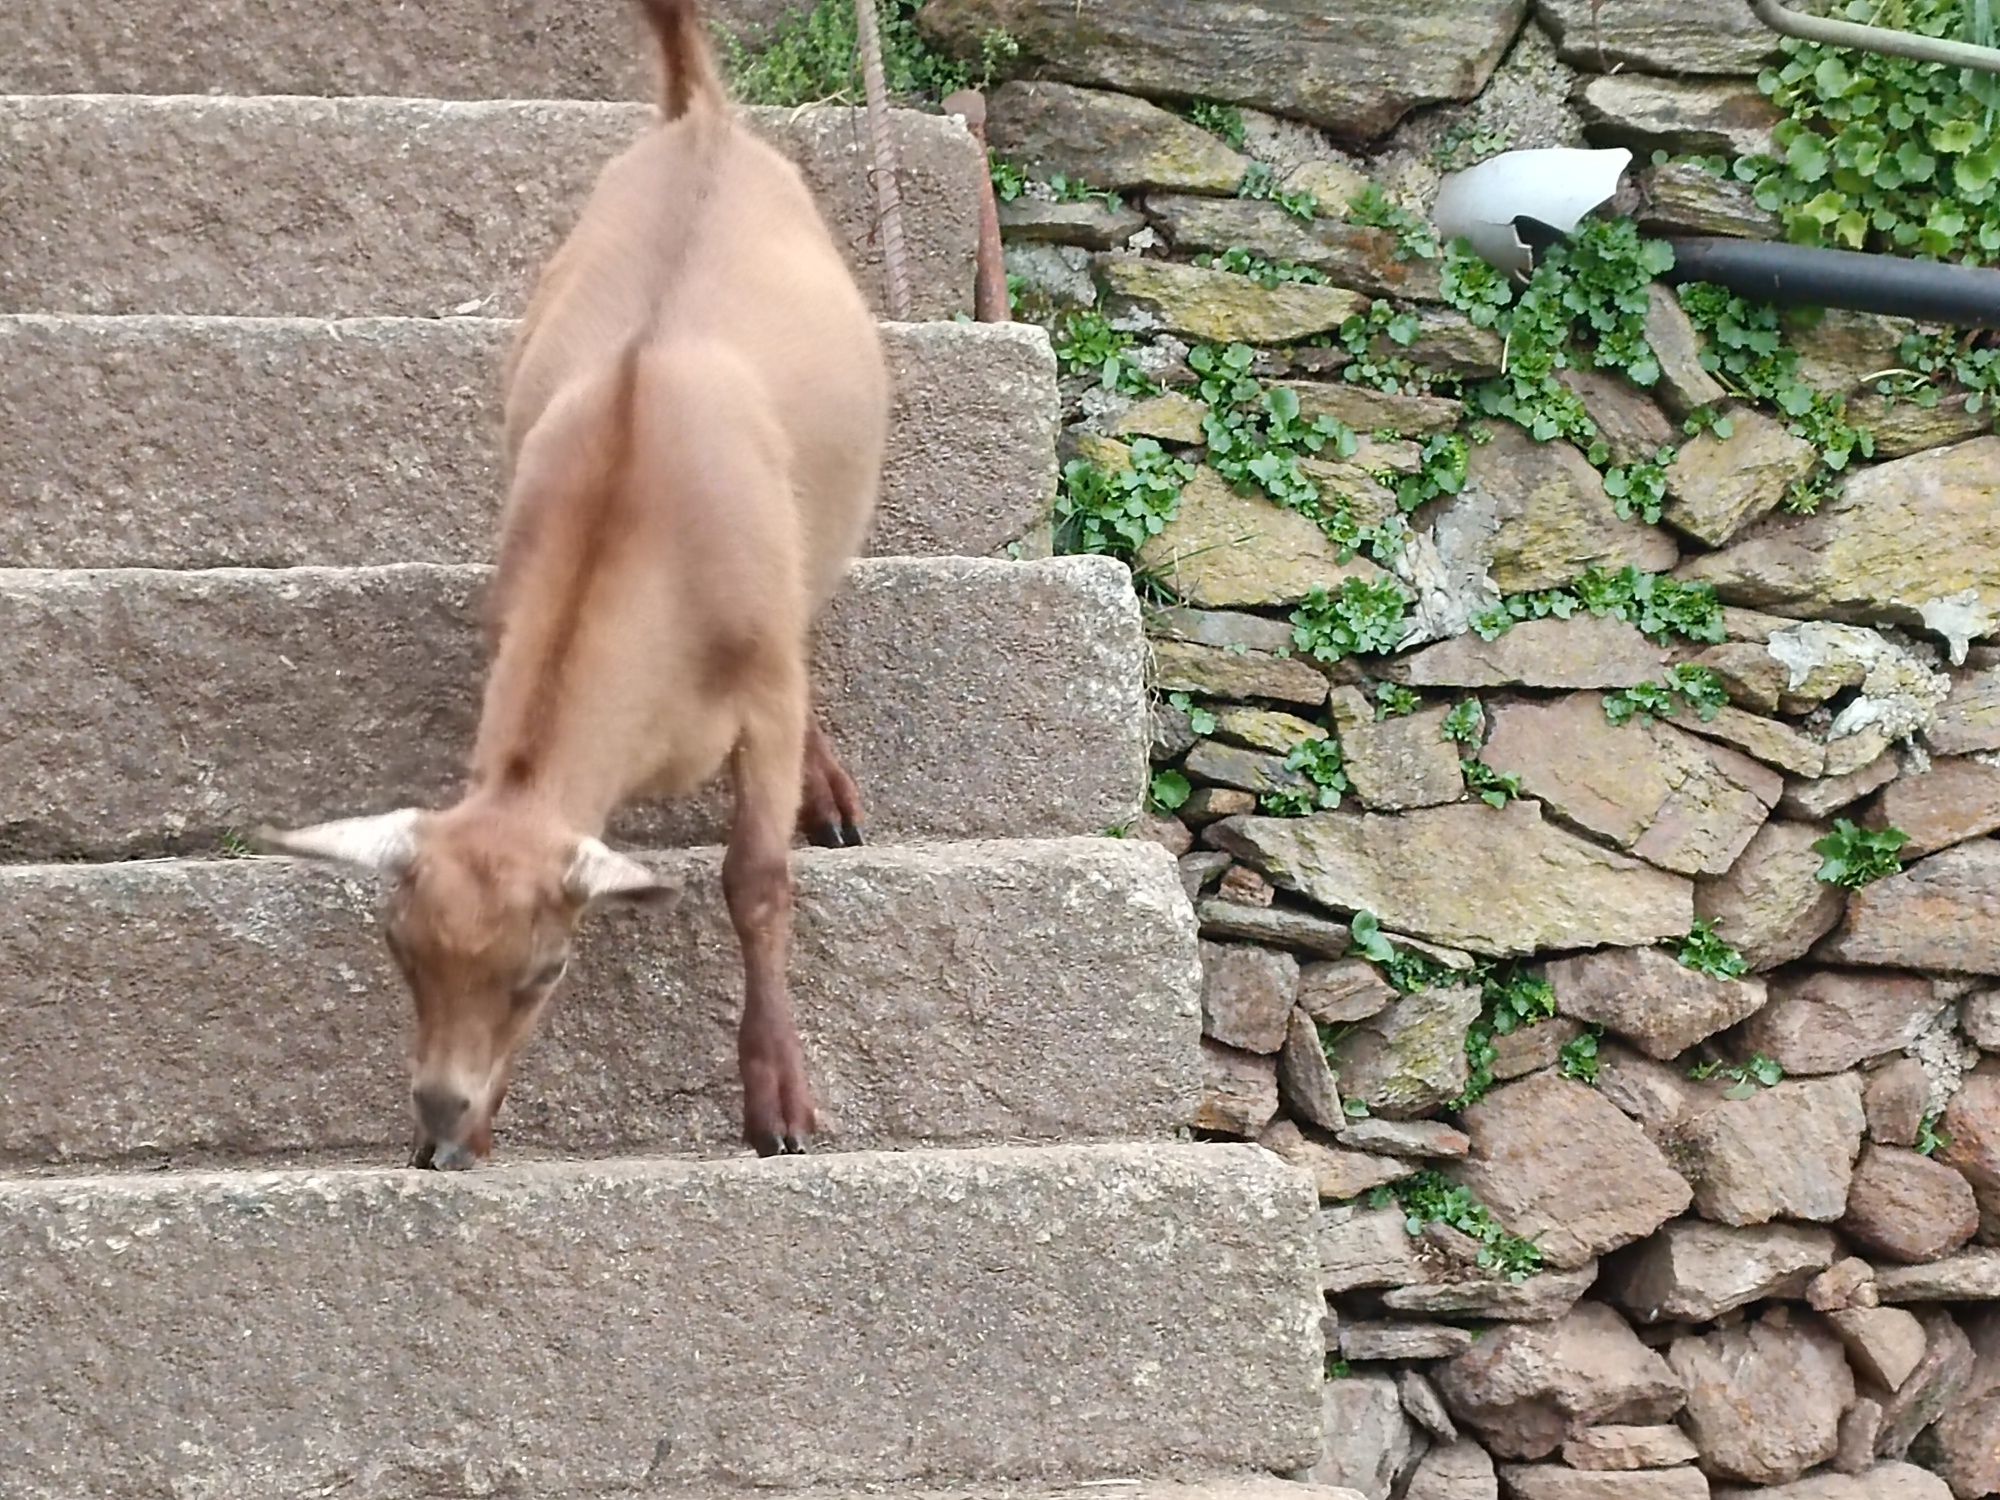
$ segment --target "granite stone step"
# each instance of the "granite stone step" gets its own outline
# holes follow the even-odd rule
[[[0,222],[14,227],[0,267],[0,312],[157,313],[347,317],[380,315],[519,314],[544,259],[562,239],[603,164],[655,118],[649,105],[575,102],[456,102],[421,99],[79,95],[0,97]],[[894,115],[914,320],[970,313],[983,154],[958,120],[900,110]],[[872,296],[880,283],[869,153],[859,110],[750,110],[749,121],[797,162]]]
[[[5,995],[5,1047],[0,1050],[0,1169],[266,1164],[337,1157],[391,1164],[408,1148],[405,1053],[410,1003],[378,934],[379,885],[292,860],[258,859],[0,867],[0,995]],[[1171,858],[1153,843],[1093,838],[801,852],[791,976],[823,1125],[816,1150],[1166,1137],[1193,1118],[1200,1086],[1194,923]],[[718,850],[652,856],[671,888],[664,901],[591,915],[560,998],[518,1068],[501,1121],[499,1156],[741,1152],[735,1042],[742,968],[720,887]]]
[[[10,1493],[26,1497],[337,1494],[362,1500],[452,1491],[542,1495],[964,1480],[1031,1479],[1045,1486],[1109,1475],[1294,1469],[1313,1461],[1320,1442],[1321,1299],[1312,1252],[1312,1185],[1258,1148],[1157,1145],[978,1149],[714,1162],[540,1163],[448,1174],[363,1170],[0,1180],[0,1389],[15,1393],[0,1440]]]
[[[0,860],[75,859],[218,850],[227,831],[438,802],[457,790],[476,718],[484,664],[478,608],[488,571],[482,567],[414,564],[362,569],[0,570],[0,669],[9,740],[0,762]],[[1140,610],[1125,567],[1102,557],[1019,562],[923,557],[859,561],[820,629],[814,679],[832,741],[862,788],[874,842],[1092,834],[1132,822],[1147,775]],[[613,826],[613,836],[639,845],[682,847],[723,841],[727,796],[718,787],[676,803],[630,808]]]
[[[85,93],[383,95],[469,99],[651,99],[654,46],[630,0],[441,0],[137,0],[112,12],[58,0],[21,0],[9,18],[6,47],[0,49],[0,92],[27,94]],[[809,9],[811,0],[709,0],[702,6],[723,53],[731,36],[753,41],[786,12]]]
[[[0,318],[0,554],[5,565],[50,567],[363,565],[405,561],[467,562],[487,559],[502,493],[499,417],[502,361],[514,325],[486,318],[344,320],[20,315]],[[1045,555],[1055,479],[1056,369],[1045,332],[1031,325],[934,323],[883,326],[897,399],[872,549],[877,555],[999,554],[1018,542],[1026,555]]]

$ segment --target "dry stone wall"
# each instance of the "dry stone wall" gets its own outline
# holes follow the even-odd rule
[[[1071,5],[1068,0],[931,0],[919,24],[946,45],[1009,34],[1022,75],[992,93],[990,131],[1016,307],[1053,327],[1067,373],[1066,545],[1127,556],[1151,602],[1156,812],[1130,834],[1171,848],[1202,920],[1208,1082],[1197,1129],[1260,1142],[1318,1181],[1328,1364],[1322,1480],[1383,1500],[1679,1500],[1710,1495],[1915,1500],[2000,1495],[2000,441],[1978,399],[1944,381],[1917,400],[1879,388],[1912,329],[1846,312],[1783,330],[1812,412],[1764,399],[1720,356],[1714,319],[1660,284],[1621,292],[1644,346],[1608,370],[1575,360],[1552,376],[1584,415],[1553,434],[1471,397],[1523,356],[1477,316],[1417,224],[1442,173],[1507,147],[1596,143],[1635,147],[1632,187],[1613,208],[1644,232],[1779,233],[1745,181],[1688,157],[1768,153],[1777,114],[1753,76],[1784,59],[1747,8],[1660,0],[1424,0],[1414,5]],[[1829,469],[1829,442],[1826,412],[1869,439]]]

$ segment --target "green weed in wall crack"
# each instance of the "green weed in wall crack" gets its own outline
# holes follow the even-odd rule
[[[1921,1155],[1930,1156],[1951,1145],[1951,1137],[1939,1130],[1940,1114],[1933,1112],[1925,1115],[1920,1123],[1914,1149]]]
[[[1354,952],[1380,969],[1385,979],[1400,993],[1409,994],[1428,988],[1433,984],[1466,977],[1412,949],[1399,949],[1381,931],[1379,920],[1372,912],[1363,910],[1355,913],[1350,922],[1350,936]]]
[[[1317,217],[1319,210],[1318,198],[1309,191],[1287,189],[1273,167],[1263,163],[1252,163],[1241,179],[1237,191],[1240,198],[1274,202],[1292,217],[1308,221]]]
[[[1518,775],[1500,772],[1477,758],[1461,759],[1462,773],[1466,786],[1479,800],[1496,809],[1502,808],[1521,793],[1521,783]]]
[[[1995,130],[2000,79],[1908,59],[1787,40],[1785,64],[1762,74],[1758,84],[1785,114],[1773,133],[1778,155],[1738,162],[1734,175],[1753,184],[1758,203],[1779,215],[1793,241],[1981,264],[2000,258],[2000,133]],[[1992,14],[1985,0],[1848,0],[1833,7],[1833,15],[1927,35],[1992,41]]]
[[[1095,375],[1102,386],[1133,397],[1156,393],[1160,387],[1142,371],[1130,355],[1134,344],[1133,335],[1111,327],[1102,314],[1094,310],[1073,310],[1065,314],[1052,340],[1059,365],[1066,373]]]
[[[1742,1064],[1732,1064],[1713,1059],[1695,1064],[1688,1069],[1688,1076],[1695,1081],[1707,1081],[1720,1078],[1732,1083],[1723,1096],[1727,1099],[1738,1101],[1752,1097],[1762,1088],[1773,1088],[1785,1078],[1784,1068],[1774,1060],[1760,1053]]]
[[[1438,388],[1453,387],[1455,383],[1393,350],[1410,348],[1422,331],[1422,322],[1415,313],[1397,309],[1387,301],[1376,300],[1366,313],[1356,314],[1344,321],[1339,330],[1339,340],[1351,358],[1341,372],[1343,381],[1392,394],[1426,394]]]
[[[1419,448],[1419,467],[1415,472],[1406,474],[1384,473],[1375,476],[1380,482],[1394,490],[1399,508],[1406,515],[1435,499],[1458,495],[1462,490],[1467,476],[1468,449],[1465,437],[1455,432],[1435,434],[1423,440]]]
[[[1172,813],[1185,805],[1192,793],[1192,786],[1186,775],[1176,770],[1165,770],[1154,774],[1149,787],[1149,804],[1155,812]]]
[[[1299,742],[1287,755],[1284,762],[1285,769],[1300,773],[1310,785],[1307,790],[1267,792],[1260,797],[1260,809],[1273,816],[1300,817],[1319,811],[1337,809],[1349,787],[1342,750],[1337,738],[1329,738]]]
[[[1473,618],[1473,629],[1486,640],[1495,639],[1521,620],[1552,617],[1566,619],[1581,611],[1626,620],[1658,643],[1678,639],[1714,644],[1726,638],[1720,604],[1710,586],[1642,572],[1629,566],[1616,572],[1593,567],[1568,587],[1507,596],[1496,607]]]
[[[1482,1010],[1467,1031],[1464,1043],[1469,1072],[1467,1088],[1448,1107],[1460,1111],[1484,1097],[1495,1086],[1494,1066],[1499,1057],[1494,1038],[1507,1036],[1553,1018],[1557,1013],[1556,993],[1548,980],[1532,975],[1515,965],[1490,965],[1474,972],[1482,990]]]
[[[1169,705],[1187,716],[1192,732],[1199,736],[1207,736],[1215,731],[1218,721],[1213,711],[1193,700],[1187,692],[1174,692],[1167,697]]]
[[[1850,889],[1857,889],[1899,872],[1901,868],[1899,852],[1908,841],[1910,835],[1896,828],[1865,829],[1844,818],[1835,821],[1832,831],[1810,847],[1823,858],[1815,877],[1820,881]]]
[[[1695,920],[1688,934],[1678,943],[1675,956],[1683,966],[1716,979],[1735,980],[1747,973],[1750,966],[1748,960],[1719,934],[1716,922],[1709,920]]]
[[[1563,1077],[1592,1086],[1597,1084],[1599,1073],[1599,1050],[1603,1027],[1593,1025],[1564,1045],[1558,1054],[1559,1070]]]
[[[1415,1237],[1430,1223],[1442,1223],[1475,1239],[1481,1247],[1478,1257],[1480,1267],[1506,1277],[1511,1282],[1520,1283],[1543,1268],[1544,1255],[1535,1243],[1506,1231],[1468,1188],[1455,1184],[1435,1169],[1427,1169],[1397,1185],[1394,1190],[1405,1215],[1405,1229]]]
[[[1203,419],[1207,464],[1240,492],[1257,492],[1313,521],[1339,548],[1342,563],[1364,548],[1378,561],[1388,562],[1402,546],[1402,526],[1363,527],[1355,518],[1351,502],[1344,496],[1328,498],[1302,464],[1309,457],[1347,458],[1358,452],[1358,438],[1344,425],[1325,415],[1305,420],[1298,392],[1283,386],[1267,387],[1251,374],[1256,352],[1244,344],[1197,346],[1187,359],[1197,378],[1195,394],[1208,407]]]
[[[1475,750],[1484,741],[1486,718],[1482,701],[1474,696],[1462,700],[1449,711],[1441,725],[1441,734],[1444,739]]]
[[[1381,229],[1394,235],[1396,240],[1395,257],[1400,260],[1436,259],[1441,252],[1435,231],[1425,218],[1394,202],[1376,184],[1371,184],[1348,203],[1345,219],[1348,224]]]
[[[1187,107],[1187,118],[1197,126],[1218,137],[1234,149],[1241,151],[1246,146],[1247,134],[1244,118],[1239,108],[1209,100],[1196,100]]]
[[[1194,262],[1198,267],[1242,275],[1268,290],[1287,284],[1328,285],[1330,278],[1315,268],[1281,260],[1273,261],[1241,247],[1232,247],[1216,255],[1197,255]]]
[[[1025,195],[1030,179],[1025,167],[1001,158],[989,149],[988,158],[990,179],[997,199],[1001,202],[1013,202]]]
[[[1677,460],[1678,450],[1670,446],[1661,446],[1652,460],[1607,468],[1603,472],[1603,485],[1620,519],[1631,519],[1636,516],[1646,524],[1657,524],[1662,517],[1666,496],[1666,470]]]
[[[1712,669],[1695,664],[1683,663],[1670,668],[1666,682],[1637,684],[1630,688],[1605,694],[1603,702],[1607,717],[1613,725],[1622,725],[1635,718],[1660,719],[1674,716],[1682,700],[1692,706],[1703,723],[1713,721],[1728,703],[1727,690],[1720,675]]]
[[[1291,615],[1294,645],[1318,661],[1334,662],[1353,655],[1384,654],[1395,650],[1409,630],[1407,616],[1413,602],[1410,595],[1391,577],[1371,581],[1359,578],[1345,579],[1335,591],[1316,585]]]
[[[1817,471],[1791,488],[1783,503],[1793,513],[1812,513],[1830,490],[1834,477],[1847,469],[1855,457],[1873,457],[1874,436],[1848,421],[1845,395],[1822,393],[1801,377],[1799,352],[1785,344],[1782,321],[1776,309],[1750,302],[1717,286],[1697,283],[1684,286],[1678,291],[1682,307],[1705,342],[1701,361],[1731,393],[1774,409],[1786,419],[1789,430],[1813,446],[1820,460]]]
[[[1081,458],[1066,463],[1056,506],[1058,551],[1069,553],[1100,553],[1128,559],[1147,539],[1163,530],[1178,510],[1181,488],[1194,470],[1187,462],[1170,457],[1154,439],[1140,438],[1131,445],[1128,468],[1108,469]]]
[[[1381,682],[1376,685],[1375,692],[1377,721],[1407,716],[1417,711],[1422,705],[1422,698],[1414,689],[1393,682]]]
[[[789,107],[836,100],[860,101],[864,97],[852,0],[821,0],[810,10],[785,16],[753,47],[731,38],[724,43],[724,59],[732,96],[744,104]],[[1019,51],[1018,43],[1003,30],[989,30],[982,39],[978,63],[967,63],[932,50],[915,25],[918,0],[877,0],[885,85],[896,101],[937,103],[953,91],[970,86],[985,88]]]
[[[1974,415],[1993,408],[1995,388],[2000,388],[2000,347],[1975,345],[1970,337],[1945,333],[1913,333],[1905,338],[1898,353],[1902,368],[1885,374],[1876,387],[1882,394],[1903,399],[1924,408],[1936,407],[1948,383],[1967,391],[1966,410]]]
[[[1581,399],[1558,379],[1562,369],[1593,367],[1620,370],[1638,386],[1650,388],[1659,379],[1659,363],[1645,336],[1651,282],[1673,265],[1672,250],[1663,242],[1643,239],[1630,220],[1586,220],[1569,240],[1550,246],[1541,255],[1527,283],[1517,291],[1492,268],[1466,262],[1477,258],[1462,243],[1454,246],[1443,277],[1446,297],[1477,325],[1495,328],[1506,339],[1506,370],[1500,377],[1474,385],[1469,394],[1474,410],[1513,421],[1541,440],[1567,437],[1586,449],[1600,467],[1608,457]]]

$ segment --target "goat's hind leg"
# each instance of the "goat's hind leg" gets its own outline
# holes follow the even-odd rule
[[[857,786],[840,761],[816,712],[808,712],[804,749],[804,778],[798,831],[810,842],[821,847],[859,846],[863,843],[861,797]]]
[[[735,798],[734,819],[723,867],[724,892],[741,949],[745,973],[745,998],[739,1033],[739,1063],[744,1094],[745,1138],[760,1156],[801,1152],[816,1127],[816,1114],[789,995],[788,962],[794,902],[789,848],[799,814],[809,716],[803,674],[765,696],[744,717],[742,733],[731,759]]]

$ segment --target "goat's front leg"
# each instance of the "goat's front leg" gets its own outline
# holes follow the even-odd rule
[[[817,1121],[789,994],[788,959],[793,907],[790,843],[799,811],[807,717],[803,681],[796,693],[786,693],[748,717],[731,762],[736,808],[723,870],[724,892],[743,955],[746,997],[739,1032],[739,1063],[744,1093],[745,1138],[761,1156],[801,1152]]]
[[[861,797],[857,786],[839,759],[816,713],[809,712],[806,725],[803,796],[799,819],[799,832],[813,844],[825,847],[859,846],[863,843]]]

